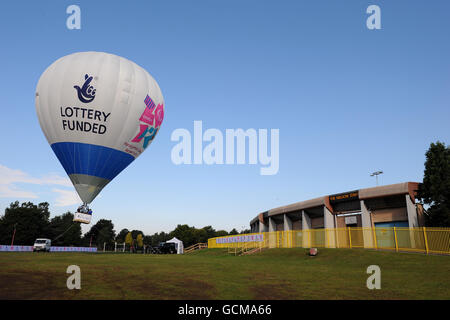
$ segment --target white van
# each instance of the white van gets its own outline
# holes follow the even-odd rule
[[[51,244],[51,239],[39,238],[37,239],[36,239],[34,244],[33,247],[33,252],[39,251],[50,252]]]

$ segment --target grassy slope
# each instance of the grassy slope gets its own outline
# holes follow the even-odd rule
[[[208,299],[450,299],[450,257],[351,249],[319,249],[318,257],[310,257],[305,254],[305,249],[271,249],[255,255],[238,257],[228,255],[223,249],[208,249],[188,255],[147,255],[71,253],[0,253],[0,299]],[[371,263],[381,267],[381,290],[368,290],[366,286],[366,269]],[[81,269],[81,290],[67,290],[66,281],[69,275],[65,273],[67,266],[72,264],[79,265]]]

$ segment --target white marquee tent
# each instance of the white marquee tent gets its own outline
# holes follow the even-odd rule
[[[167,243],[175,243],[175,246],[177,250],[177,254],[183,254],[184,252],[184,247],[183,242],[175,237],[170,240],[167,241]]]

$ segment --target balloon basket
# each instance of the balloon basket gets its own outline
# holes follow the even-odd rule
[[[84,204],[78,208],[77,212],[75,212],[73,221],[76,222],[84,223],[85,224],[89,224],[91,221],[92,216],[92,212],[89,208],[87,204]]]
[[[91,221],[92,215],[82,213],[78,212],[77,211],[74,215],[74,217],[73,221],[76,222],[84,223],[85,224],[89,224]]]

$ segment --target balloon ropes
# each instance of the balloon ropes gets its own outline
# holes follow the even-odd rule
[[[35,100],[36,110],[41,128],[53,151],[68,175],[83,203],[75,215],[74,221],[89,223],[93,213],[88,206],[106,185],[111,181],[143,152],[151,144],[160,128],[164,117],[164,99],[158,84],[148,72],[130,60],[111,54],[100,52],[79,52],[58,59],[43,72],[37,84]]]

